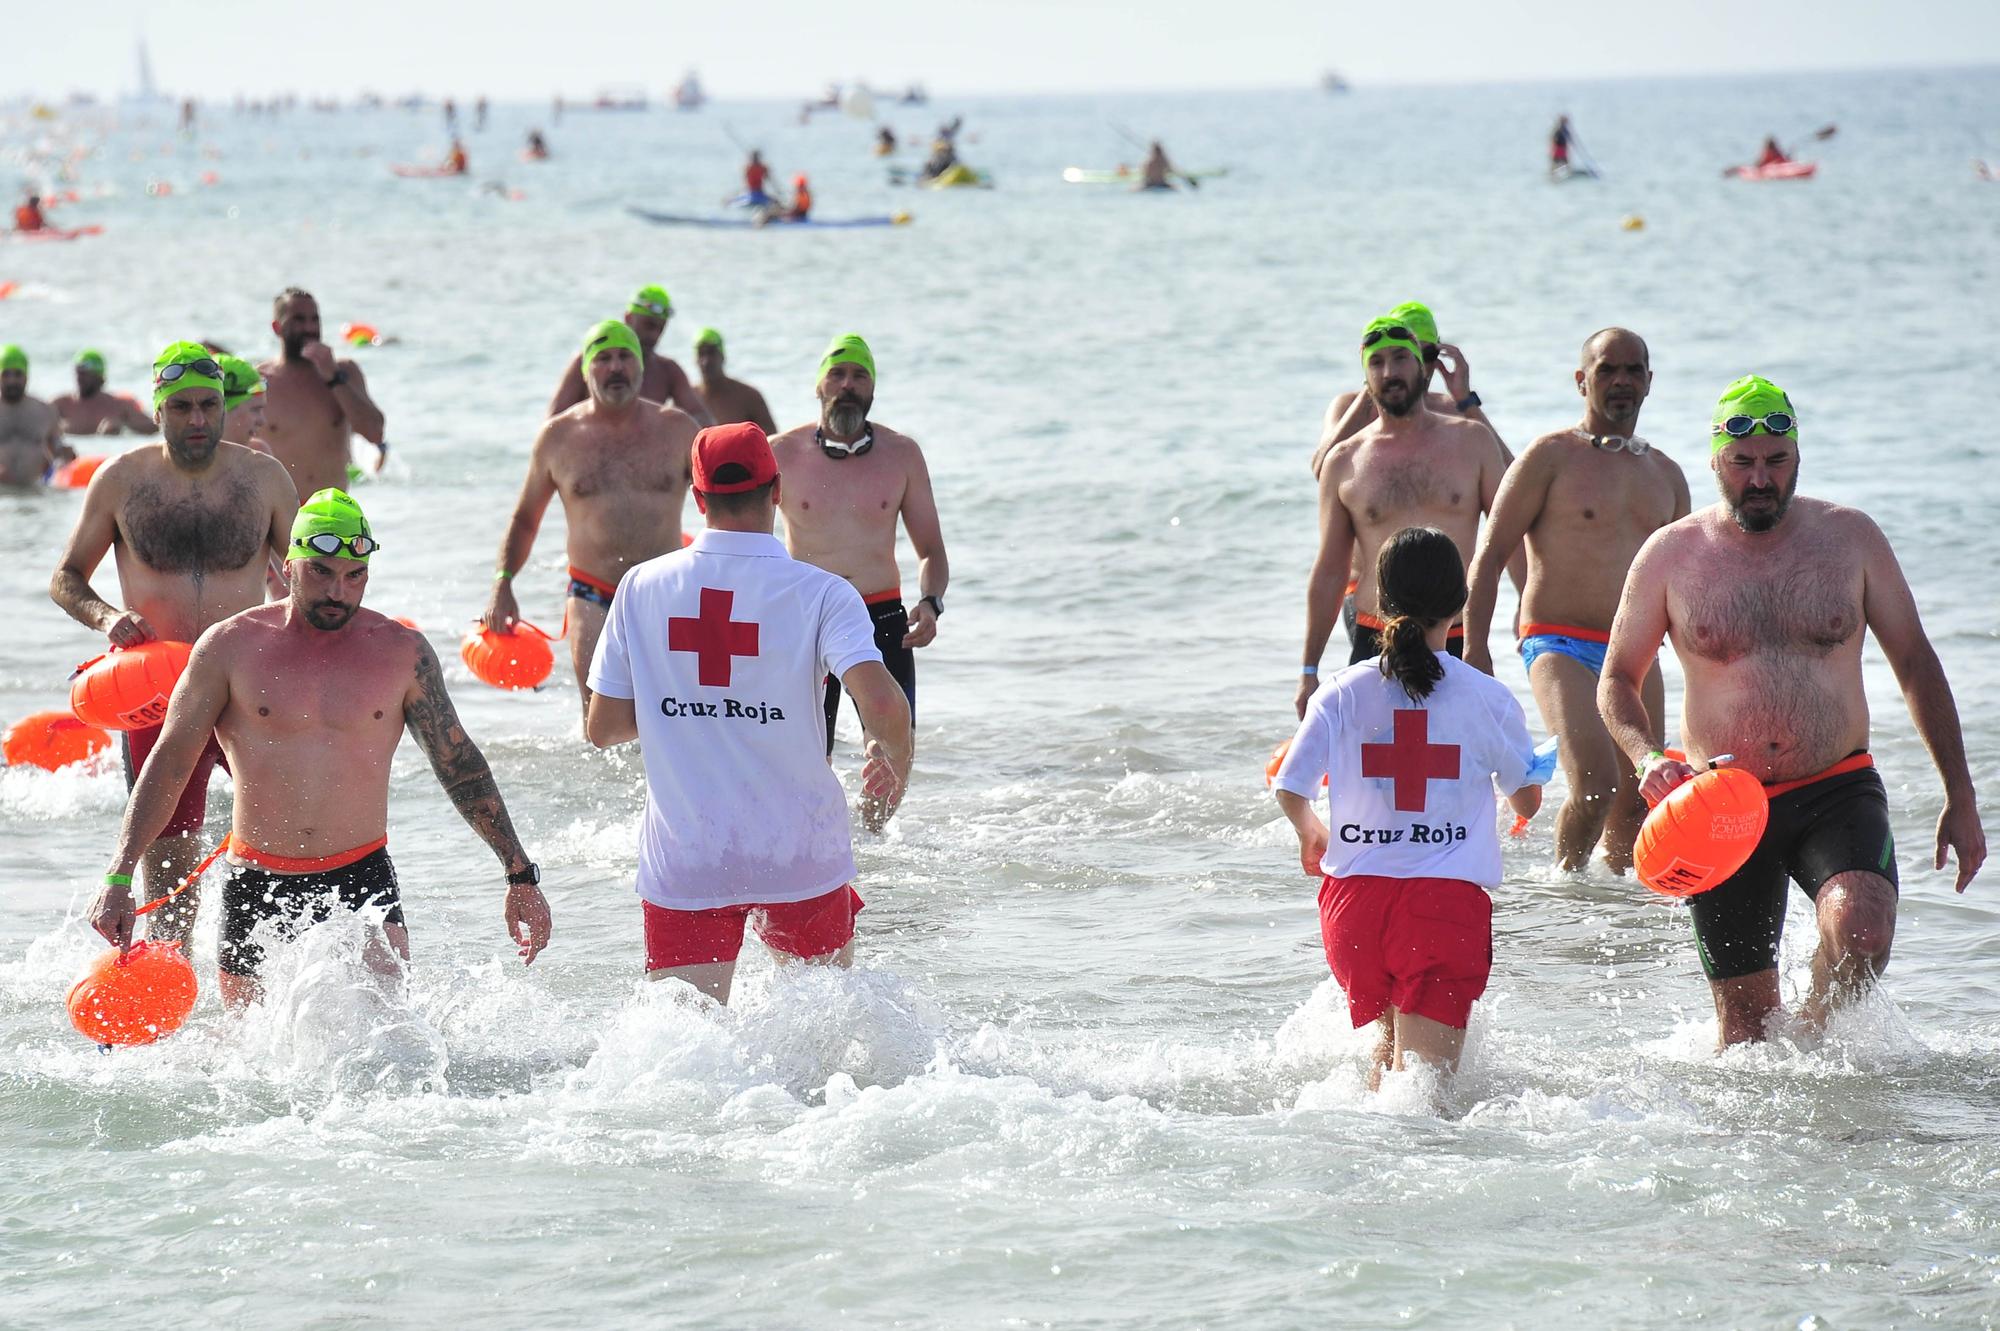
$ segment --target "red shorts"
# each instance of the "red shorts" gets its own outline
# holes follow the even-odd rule
[[[1492,965],[1491,900],[1482,888],[1458,879],[1357,876],[1343,879],[1324,877],[1319,895],[1323,942],[1330,969],[1346,994],[1356,1028],[1377,1020],[1388,1006],[1463,1030],[1472,1006],[1485,989]]]
[[[212,733],[196,762],[169,821],[159,836],[164,837],[187,835],[201,830],[205,821],[207,790],[211,773],[218,764],[228,772],[228,764]],[[155,726],[124,732],[125,771],[128,789],[135,783],[146,759],[162,734],[162,727]]]
[[[647,971],[692,965],[735,961],[740,951],[746,924],[754,918],[759,939],[773,951],[800,958],[820,957],[843,948],[854,936],[854,917],[865,904],[851,886],[844,885],[820,896],[795,903],[739,905],[692,911],[670,910],[642,900]]]

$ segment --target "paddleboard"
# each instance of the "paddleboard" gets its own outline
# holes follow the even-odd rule
[[[1062,179],[1069,184],[1115,184],[1130,185],[1144,175],[1140,168],[1120,167],[1112,170],[1092,169],[1071,166],[1062,171]],[[1228,168],[1208,168],[1173,172],[1173,178],[1212,179],[1228,176]]]
[[[1782,180],[1811,178],[1816,172],[1818,163],[1814,161],[1789,161],[1765,166],[1740,165],[1730,168],[1727,173],[1730,177],[1748,180]]]
[[[921,179],[917,172],[895,167],[890,168],[890,183],[896,185],[914,185],[934,189],[969,188],[992,189],[995,183],[989,173],[960,164],[952,167],[937,177],[930,179]]]
[[[806,229],[848,229],[904,225],[912,220],[909,213],[901,213],[885,216],[833,219],[809,218],[803,221],[776,218],[760,223],[756,218],[739,216],[729,217],[683,215],[654,211],[633,206],[626,209],[632,215],[655,225],[688,226],[715,229],[801,230]]]

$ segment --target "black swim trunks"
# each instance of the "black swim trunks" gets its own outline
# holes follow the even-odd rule
[[[1776,968],[1787,906],[1786,878],[1796,882],[1813,901],[1826,882],[1840,873],[1860,870],[1879,875],[1896,888],[1899,882],[1884,785],[1872,766],[1822,777],[1772,796],[1766,832],[1744,867],[1717,887],[1688,899],[1703,968],[1711,980],[1731,979]]]
[[[902,689],[909,703],[913,722],[916,708],[915,660],[914,649],[902,645],[908,629],[908,613],[900,598],[886,598],[870,601],[866,606],[874,626],[875,643],[889,672]],[[831,754],[842,689],[840,679],[830,676],[826,679],[824,699],[827,753]]]
[[[1353,665],[1380,657],[1382,649],[1379,621],[1371,616],[1359,619],[1350,628],[1352,647],[1349,664]],[[1455,658],[1463,658],[1464,643],[1462,631],[1455,626],[1447,640],[1447,653]]]
[[[223,914],[219,950],[219,970],[233,975],[255,976],[264,960],[264,949],[250,937],[256,926],[267,919],[283,919],[282,931],[287,938],[331,917],[334,902],[351,911],[386,907],[385,923],[404,924],[395,868],[385,847],[347,865],[329,871],[279,875],[250,865],[233,864],[223,889]]]

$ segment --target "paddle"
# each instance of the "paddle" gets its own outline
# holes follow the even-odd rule
[[[1113,130],[1128,141],[1132,146],[1150,155],[1152,146],[1118,122],[1108,122]],[[1182,171],[1174,170],[1168,174],[1184,181],[1191,190],[1199,191],[1200,186],[1199,181]]]

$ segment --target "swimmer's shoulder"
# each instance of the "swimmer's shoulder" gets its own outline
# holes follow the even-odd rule
[[[877,448],[901,459],[922,459],[922,448],[912,436],[887,426],[870,422]]]
[[[690,444],[700,428],[694,417],[673,402],[660,405],[653,423],[656,432],[672,442]]]
[[[796,454],[813,439],[816,425],[812,424],[804,424],[787,429],[772,437],[770,441],[775,456],[782,461],[785,457]]]

